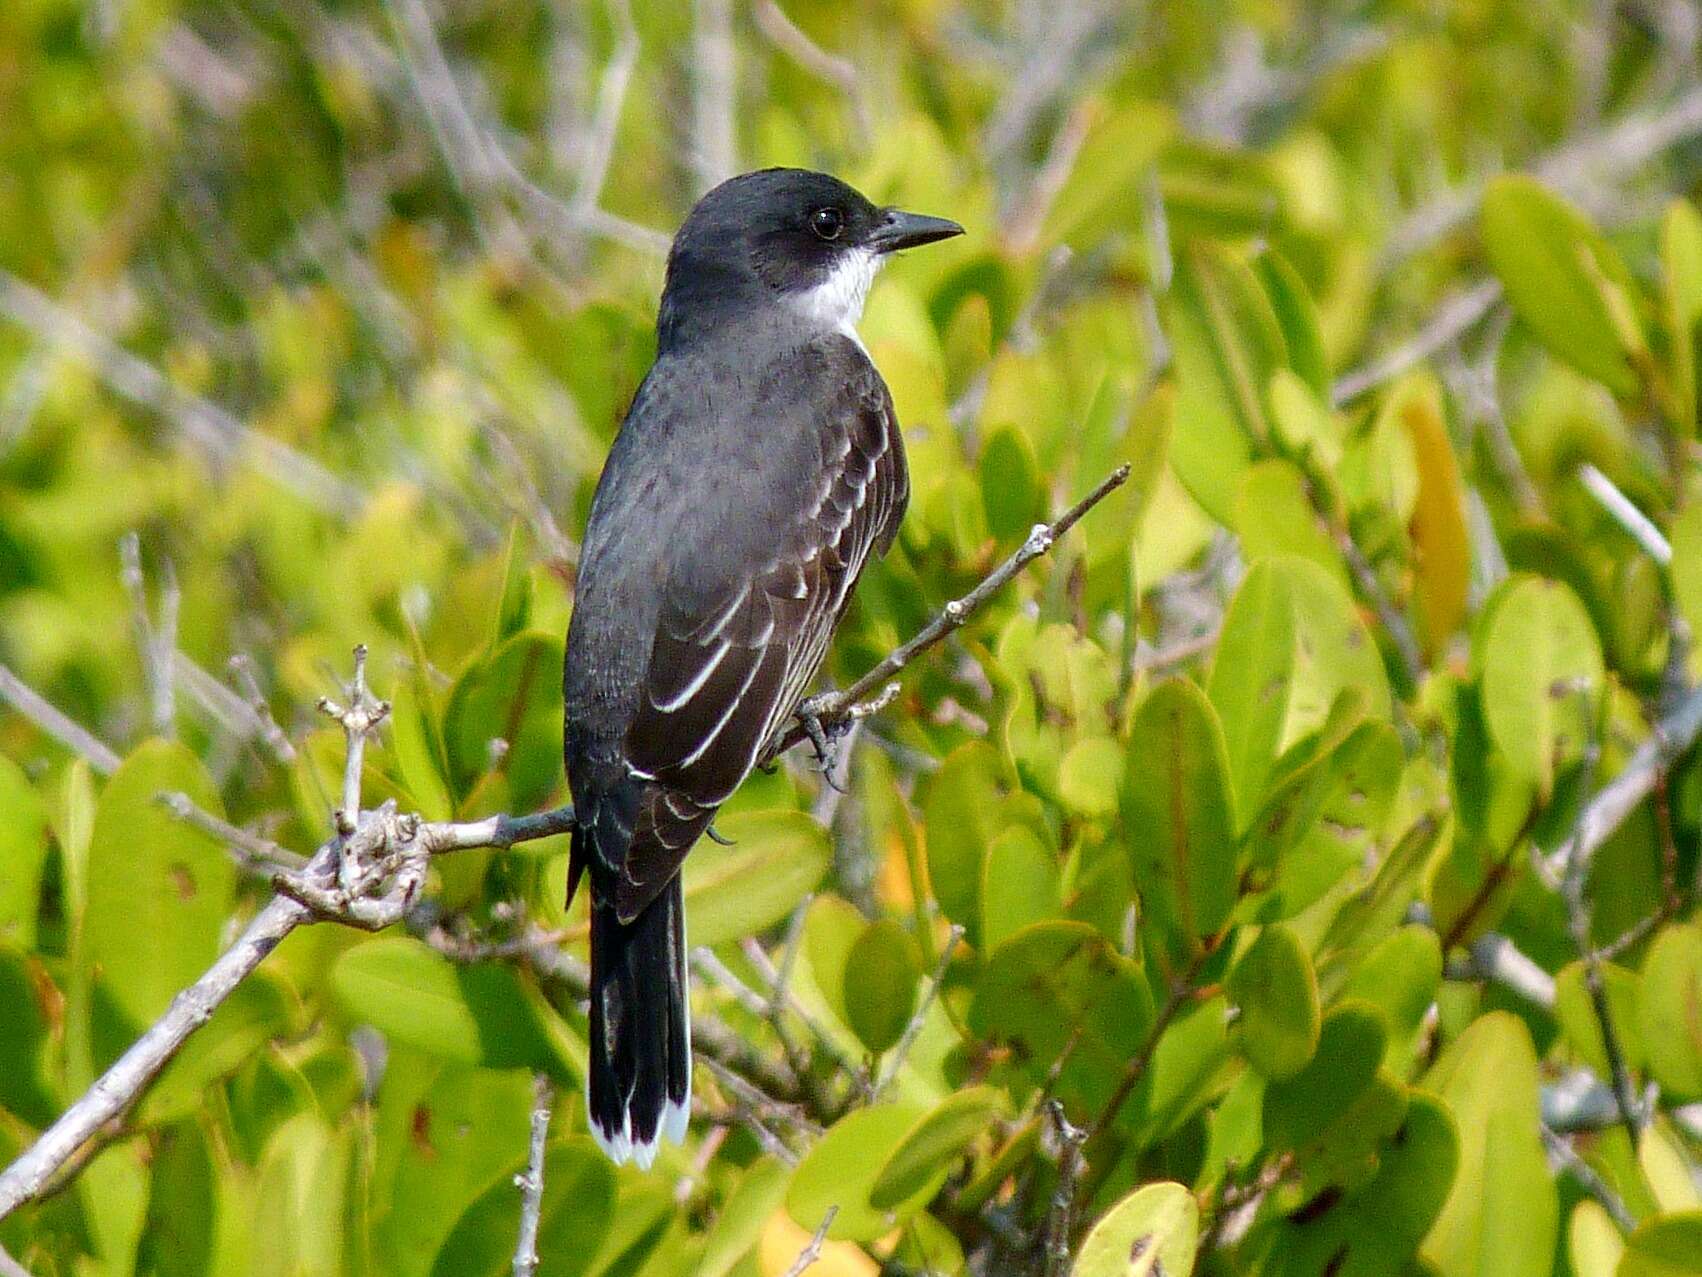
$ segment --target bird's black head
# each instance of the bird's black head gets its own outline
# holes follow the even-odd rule
[[[949,220],[875,206],[856,190],[828,174],[777,167],[732,178],[707,193],[692,210],[676,236],[670,255],[658,331],[664,347],[701,323],[724,323],[745,307],[783,307],[778,313],[812,328],[849,330],[857,321],[871,283],[885,254],[961,234],[963,227]]]

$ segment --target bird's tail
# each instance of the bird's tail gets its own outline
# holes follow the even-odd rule
[[[684,1138],[690,1110],[691,1050],[683,896],[678,876],[630,923],[619,922],[612,902],[593,901],[591,912],[591,965],[587,1107],[593,1135],[615,1163],[631,1160],[648,1169],[663,1135],[679,1143]]]

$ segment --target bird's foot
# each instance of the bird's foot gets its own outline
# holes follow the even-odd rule
[[[836,779],[839,740],[848,729],[850,723],[844,720],[824,722],[820,712],[825,706],[825,698],[813,697],[802,702],[794,712],[814,751],[818,769],[829,786],[839,792],[846,792]]]

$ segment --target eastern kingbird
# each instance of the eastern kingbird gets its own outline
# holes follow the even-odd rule
[[[908,501],[908,469],[890,394],[854,329],[883,255],[963,233],[955,222],[880,207],[831,175],[772,168],[733,178],[706,194],[691,211],[671,246],[657,326],[658,352],[615,440],[597,486],[586,532],[566,650],[564,754],[575,810],[568,897],[588,873],[591,898],[588,1112],[593,1135],[614,1160],[650,1165],[662,1135],[681,1141],[689,1116],[691,1055],[681,862],[809,688],[868,557],[889,549]]]

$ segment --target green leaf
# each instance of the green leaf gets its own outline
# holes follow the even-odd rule
[[[1390,716],[1388,680],[1374,643],[1342,585],[1315,563],[1287,555],[1260,560],[1249,569],[1226,614],[1207,689],[1223,729],[1237,810],[1245,822],[1259,810],[1272,764],[1284,750],[1325,723],[1337,696],[1348,687],[1365,693],[1365,713],[1378,719]]]
[[[980,947],[980,903],[985,850],[998,829],[997,820],[1004,793],[1002,766],[997,751],[984,741],[973,741],[950,753],[930,785],[924,807],[929,876],[934,895],[947,918],[965,927],[971,944]]]
[[[562,749],[561,674],[564,642],[559,636],[524,631],[502,642],[490,655],[473,663],[451,689],[443,726],[452,786],[464,802],[482,777],[492,773],[506,778],[510,802],[516,810],[529,811],[542,806],[560,781]]]
[[[6,1008],[6,1030],[0,1033],[0,1107],[33,1126],[45,1127],[54,1119],[60,1107],[48,1086],[47,1060],[51,1037],[44,1001],[58,995],[38,961],[8,944],[0,943],[0,1007]]]
[[[1471,1023],[1431,1070],[1425,1084],[1438,1093],[1453,1114],[1460,1138],[1459,1168],[1447,1202],[1421,1247],[1421,1256],[1443,1272],[1470,1277],[1548,1277],[1551,1271],[1559,1216],[1558,1196],[1538,1131],[1539,1087],[1537,1058],[1524,1023],[1509,1013],[1491,1011]]]
[[[1088,735],[1073,744],[1060,761],[1058,777],[1059,795],[1072,810],[1086,817],[1103,817],[1117,812],[1118,783],[1123,769],[1123,752],[1116,741],[1106,736]]]
[[[223,814],[216,790],[199,762],[182,745],[153,739],[138,747],[109,779],[98,800],[90,844],[85,929],[87,960],[100,988],[133,1027],[152,1023],[182,989],[195,982],[218,955],[235,885],[235,868],[220,845],[170,814],[157,797],[164,791],[180,791],[213,815]]]
[[[1235,818],[1223,735],[1210,702],[1187,680],[1174,680],[1157,686],[1141,704],[1129,735],[1124,814],[1125,835],[1133,857],[1134,882],[1148,908],[1191,941],[1215,935],[1227,918],[1235,900]]]
[[[1702,1192],[1693,1178],[1689,1163],[1670,1126],[1663,1118],[1645,1126],[1638,1143],[1638,1164],[1648,1182],[1658,1208],[1663,1212],[1669,1213],[1702,1208]]]
[[[1321,402],[1328,403],[1331,393],[1330,376],[1317,307],[1300,276],[1289,262],[1275,251],[1267,250],[1254,259],[1254,267],[1275,315],[1284,338],[1289,367]]]
[[[847,901],[830,893],[823,893],[811,901],[804,920],[803,950],[813,981],[836,1016],[849,1025],[845,997],[845,975],[850,952],[869,924],[859,910]]]
[[[1627,1241],[1625,1253],[1617,1269],[1616,1277],[1695,1277],[1702,1272],[1702,1209],[1657,1216],[1643,1222]]]
[[[343,1216],[341,1207],[349,1188],[352,1157],[352,1130],[333,1130],[321,1115],[301,1111],[284,1122],[268,1140],[258,1169],[253,1246],[253,1277],[340,1277]],[[416,1199],[409,1204],[417,1207],[423,1204]]]
[[[877,919],[866,928],[848,953],[844,971],[843,995],[848,1024],[871,1052],[878,1054],[897,1044],[914,1010],[921,962],[917,945],[905,929],[892,919]]]
[[[1014,542],[1025,538],[1034,524],[1042,519],[1044,509],[1036,459],[1026,435],[1013,427],[1005,427],[993,432],[983,447],[980,463],[980,484],[989,530],[1000,542]]]
[[[1029,1074],[1044,1078],[1069,1043],[1075,1044],[1059,1078],[1059,1091],[1106,1095],[1128,1063],[1129,1043],[1141,1041],[1153,1018],[1150,992],[1131,962],[1119,955],[1095,929],[1085,923],[1057,920],[1033,924],[1012,936],[991,953],[980,974],[969,1013],[970,1030],[997,1045],[1011,1046]]]
[[[1072,1277],[1179,1277],[1189,1277],[1193,1270],[1198,1242],[1199,1209],[1191,1193],[1180,1183],[1160,1182],[1142,1187],[1121,1200],[1096,1223],[1083,1242],[1072,1271]]]
[[[718,830],[734,844],[723,846],[704,840],[685,861],[683,881],[691,944],[712,946],[758,932],[783,918],[819,884],[830,863],[831,851],[825,830],[804,812],[778,810],[732,814],[718,821]]]
[[[1568,1227],[1568,1253],[1575,1277],[1614,1277],[1625,1251],[1625,1239],[1607,1211],[1594,1200],[1586,1198],[1575,1205]]]
[[[42,871],[48,849],[48,819],[46,805],[12,759],[0,754],[0,811],[6,814],[0,825],[0,944],[10,943],[27,950],[34,946]]]
[[[1312,561],[1336,578],[1344,590],[1348,588],[1347,568],[1328,533],[1324,529],[1306,493],[1305,480],[1299,469],[1288,461],[1274,459],[1256,463],[1245,472],[1238,487],[1235,504],[1234,529],[1241,539],[1244,556],[1249,563],[1276,555],[1295,555]]]
[[[1335,1007],[1322,1023],[1315,1051],[1300,1071],[1266,1086],[1263,1125],[1267,1147],[1280,1150],[1301,1148],[1347,1111],[1373,1082],[1384,1055],[1385,1031],[1381,1016],[1371,1008],[1353,1003]]]
[[[1408,925],[1383,938],[1365,956],[1354,964],[1340,995],[1345,1000],[1361,1000],[1379,1008],[1384,1014],[1389,1034],[1384,1066],[1401,1075],[1412,1057],[1412,1042],[1437,994],[1443,969],[1443,960],[1438,936],[1430,926]]]
[[[983,921],[980,936],[983,947],[994,948],[1023,927],[1056,916],[1060,910],[1060,879],[1057,856],[1032,829],[1022,825],[1011,827],[994,839],[986,854],[981,900]]]
[[[978,1086],[955,1092],[914,1124],[881,1167],[870,1193],[871,1205],[883,1209],[897,1206],[952,1169],[956,1161],[1007,1107],[1003,1091],[992,1086]]]
[[[1661,929],[1643,962],[1638,1010],[1650,1071],[1671,1099],[1685,1101],[1702,1097],[1702,925],[1692,924]]]
[[[1532,178],[1520,174],[1493,178],[1484,195],[1480,222],[1486,253],[1517,315],[1553,354],[1623,397],[1635,393],[1639,384],[1612,313],[1608,287],[1630,292],[1630,281],[1624,266],[1596,229],[1579,213]]]
[[[566,1082],[574,1077],[541,1028],[531,1000],[510,968],[495,964],[455,965],[420,941],[401,936],[372,939],[344,951],[331,972],[331,989],[348,1016],[372,1024],[389,1038],[446,1060],[504,1068],[548,1069]]]
[[[526,1073],[450,1066],[408,1082],[397,1076],[394,1055],[380,1092],[378,1181],[371,1188],[383,1210],[371,1239],[397,1277],[427,1277],[441,1248],[468,1206],[499,1184],[511,1186],[517,1155],[528,1147],[532,1086]]]
[[[769,1219],[784,1201],[791,1174],[790,1168],[766,1155],[752,1164],[740,1178],[736,1187],[726,1201],[708,1234],[696,1271],[696,1277],[725,1277],[757,1244]]]
[[[1318,1045],[1321,1019],[1316,982],[1309,957],[1292,931],[1279,925],[1267,926],[1230,972],[1226,990],[1231,1004],[1240,1010],[1240,1044],[1251,1063],[1268,1078],[1280,1079],[1292,1076],[1309,1062]]]
[[[1692,501],[1681,509],[1670,528],[1670,540],[1673,552],[1671,571],[1673,595],[1679,611],[1693,634],[1702,634],[1702,502]]]
[[[422,678],[416,676],[402,683],[395,693],[389,718],[391,743],[400,776],[420,814],[427,820],[451,820],[455,813],[447,779],[448,764],[440,727],[430,693]]]
[[[1221,523],[1231,522],[1235,494],[1243,471],[1271,434],[1263,395],[1273,373],[1287,362],[1281,326],[1258,279],[1247,263],[1222,246],[1201,240],[1179,253],[1166,311],[1176,370],[1178,427],[1171,439],[1171,463],[1177,476],[1202,507]]]
[[[1577,597],[1560,582],[1534,577],[1517,578],[1490,617],[1482,645],[1480,685],[1484,715],[1491,738],[1516,774],[1549,792],[1557,763],[1578,754],[1587,738],[1603,676],[1602,654],[1595,630]]]
[[[1159,103],[1136,101],[1104,114],[1092,124],[1058,195],[1050,203],[1040,242],[1051,244],[1065,239],[1085,247],[1097,245],[1110,229],[1130,224],[1130,209],[1139,205],[1130,195],[1142,174],[1157,158],[1177,127],[1170,111]]]
[[[1702,215],[1687,200],[1677,199],[1668,206],[1661,222],[1660,239],[1661,274],[1676,406],[1680,419],[1671,424],[1681,431],[1694,432],[1698,423],[1697,369],[1698,340],[1702,338],[1702,238]]]
[[[870,1196],[883,1167],[921,1116],[919,1109],[907,1104],[885,1104],[856,1110],[837,1122],[821,1137],[795,1169],[786,1198],[787,1210],[800,1227],[811,1232],[819,1227],[830,1206],[838,1208],[827,1234],[830,1239],[868,1241],[888,1233],[908,1215],[920,1209],[945,1180],[945,1170],[938,1172],[907,1199],[877,1208]]]
[[[615,1199],[615,1176],[610,1163],[589,1137],[577,1136],[551,1143],[546,1150],[537,1249],[539,1260],[536,1277],[573,1277],[588,1272],[612,1216]],[[506,1277],[513,1269],[520,1214],[520,1190],[513,1180],[527,1168],[523,1157],[465,1208],[441,1246],[430,1271],[434,1277]]]

